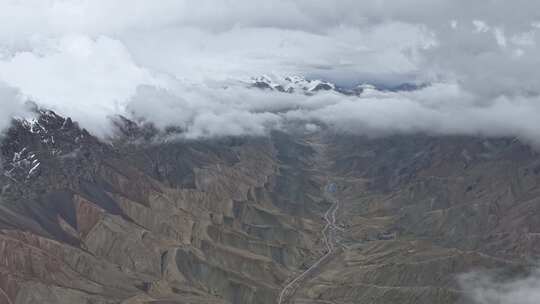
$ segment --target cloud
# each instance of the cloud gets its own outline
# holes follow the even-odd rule
[[[259,135],[266,135],[270,130],[278,129],[282,121],[282,117],[270,109],[261,108],[257,110],[257,105],[251,102],[259,97],[259,102],[266,107],[276,106],[276,102],[280,97],[268,97],[267,93],[239,88],[229,90],[221,88],[207,88],[203,89],[184,86],[180,87],[182,97],[176,96],[173,92],[149,86],[141,86],[134,97],[130,100],[126,107],[126,112],[137,119],[152,123],[159,128],[164,128],[172,126],[178,127],[183,130],[185,138],[194,138],[224,136]],[[271,101],[265,103],[265,99]]]
[[[437,135],[474,135],[492,137],[502,136],[515,137],[539,147],[540,130],[536,117],[540,116],[540,98],[527,96],[510,98],[502,96],[485,103],[477,103],[475,96],[462,90],[458,84],[437,83],[415,91],[390,92],[367,88],[361,96],[345,96],[334,91],[320,92],[310,97],[300,92],[289,94],[272,91],[250,89],[238,83],[233,83],[225,87],[220,86],[183,84],[167,90],[149,86],[139,87],[136,94],[126,105],[126,114],[139,120],[153,123],[160,128],[175,126],[182,129],[186,138],[208,137],[228,135],[263,135],[275,129],[286,130],[290,123],[307,125],[306,131],[312,130],[317,126],[324,125],[342,132],[372,136],[383,136],[391,134],[404,134],[423,133]]]
[[[0,140],[2,140],[5,134],[4,133],[9,127],[11,122],[14,117],[20,117],[29,118],[33,115],[29,111],[29,104],[25,102],[25,100],[17,89],[8,86],[0,81]],[[2,167],[3,163],[2,155],[0,155],[0,168]]]
[[[540,130],[536,118],[540,113],[540,97],[528,98],[524,97],[511,99],[504,97],[500,97],[491,101],[485,105],[476,104],[474,97],[461,91],[458,85],[442,84],[438,84],[413,92],[382,92],[375,90],[369,91],[359,98],[345,98],[338,96],[320,96],[314,97],[335,100],[315,109],[301,109],[289,112],[285,115],[290,119],[320,121],[344,132],[376,136],[380,136],[398,133],[403,134],[422,133],[440,135],[518,136],[524,141],[539,145]]]
[[[39,51],[29,51],[19,52],[7,59],[0,62],[0,78],[14,87],[20,88],[24,95],[47,108],[68,114],[90,128],[99,135],[105,134],[108,116],[122,111],[124,101],[134,94],[138,85],[148,83],[155,83],[156,81],[149,72],[133,63],[128,52],[122,44],[115,40],[102,36],[92,39],[85,36],[66,36],[59,39],[40,41],[39,45]]]
[[[540,4],[534,1],[396,0],[342,0],[335,2],[316,0],[271,0],[199,1],[177,0],[149,1],[26,0],[0,3],[0,16],[4,25],[0,29],[0,81],[18,90],[20,95],[80,121],[82,125],[101,136],[106,136],[110,130],[108,124],[110,115],[132,115],[162,127],[174,125],[186,131],[186,137],[257,134],[264,134],[273,129],[281,129],[291,121],[323,123],[344,131],[371,135],[395,133],[425,132],[435,134],[464,134],[494,136],[518,136],[532,142],[538,137],[535,117],[538,113],[540,62],[538,46]],[[359,98],[323,93],[312,97],[246,90],[238,82],[263,74],[285,76],[297,74],[331,81],[347,86],[367,82],[390,86],[406,82],[434,84],[416,92],[391,93],[374,91]],[[10,101],[3,99],[0,105],[8,110]],[[1,125],[9,121],[4,114]]]
[[[472,302],[478,304],[531,304],[540,302],[540,270],[534,270],[529,276],[512,280],[501,281],[491,274],[474,272],[464,275],[460,278],[460,282],[466,293]]]
[[[414,58],[404,52],[417,47],[428,46],[430,38],[421,26],[396,23],[390,23],[381,26],[362,29],[345,26],[329,29],[324,33],[314,33],[291,29],[286,30],[277,28],[236,28],[223,32],[210,32],[197,28],[177,28],[126,35],[125,42],[136,61],[155,70],[162,71],[181,79],[188,79],[194,81],[202,81],[206,79],[221,80],[232,78],[243,78],[271,73],[284,75],[293,74],[300,74],[310,77],[322,77],[329,80],[355,84],[359,81],[375,77],[383,78],[391,76],[403,78],[416,72]]]
[[[13,117],[26,117],[28,113],[27,108],[25,102],[20,93],[17,89],[8,86],[0,82],[0,105],[2,105],[0,108],[0,136],[3,131],[8,127]]]

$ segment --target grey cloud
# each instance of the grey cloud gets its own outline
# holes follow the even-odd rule
[[[51,0],[47,1],[14,1],[0,4],[0,15],[4,25],[0,30],[0,80],[19,90],[20,95],[75,119],[99,135],[106,136],[109,132],[108,117],[115,114],[130,115],[163,126],[174,125],[186,130],[186,137],[206,136],[264,134],[291,121],[318,121],[344,131],[373,135],[400,132],[425,132],[439,134],[479,134],[489,136],[518,136],[534,143],[539,136],[537,123],[539,91],[536,81],[540,78],[538,47],[540,5],[537,1],[393,0],[351,0],[329,1],[314,0],[158,1],[69,1]],[[403,82],[431,82],[433,86],[414,92],[404,93],[372,92],[357,99],[324,92],[312,97],[246,90],[238,82],[263,73],[278,77],[296,74],[333,81],[346,85],[368,82],[391,85]],[[1,124],[6,125],[10,111],[4,110]],[[5,110],[13,103],[4,98],[0,104]]]

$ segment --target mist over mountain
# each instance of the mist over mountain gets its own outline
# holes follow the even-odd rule
[[[329,3],[322,1],[235,1],[230,3],[177,1],[164,1],[154,4],[144,1],[51,1],[4,2],[0,8],[5,25],[0,31],[0,81],[20,96],[75,119],[102,137],[111,135],[109,116],[120,115],[141,117],[157,124],[173,125],[190,130],[186,136],[191,137],[266,133],[298,115],[275,115],[268,110],[284,106],[301,109],[309,117],[349,114],[354,117],[352,124],[377,133],[399,133],[474,134],[516,136],[534,143],[537,137],[538,89],[535,81],[538,77],[538,27],[537,4],[526,0],[515,2],[493,1],[472,4],[466,1],[365,1],[361,4],[346,0]],[[298,75],[310,80],[320,80],[344,87],[372,84],[379,88],[395,88],[405,84],[431,84],[414,92],[374,94],[355,100],[331,94],[309,98],[248,91],[240,84],[262,75],[282,79]],[[12,108],[17,98],[2,96],[2,108]],[[361,115],[370,111],[377,112],[378,126]],[[11,111],[1,113],[2,126],[9,123]],[[226,126],[218,133],[214,124]],[[176,117],[163,118],[166,112]]]

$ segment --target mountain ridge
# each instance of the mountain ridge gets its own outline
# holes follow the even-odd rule
[[[366,83],[362,83],[352,87],[343,87],[330,82],[317,79],[307,79],[303,76],[298,75],[281,77],[273,77],[266,75],[262,75],[257,77],[253,77],[246,83],[249,87],[280,92],[283,93],[299,93],[307,95],[313,95],[319,92],[329,91],[348,96],[360,96],[366,90],[376,90],[386,92],[414,91],[430,86],[426,83],[418,84],[405,82],[397,85],[385,86]]]
[[[336,225],[345,229],[336,236],[343,248],[314,277],[302,283],[288,302],[298,303],[374,301],[378,303],[392,303],[397,298],[406,303],[471,303],[459,280],[460,274],[479,269],[504,269],[509,277],[526,274],[535,268],[531,261],[540,255],[540,248],[535,243],[540,202],[540,158],[537,152],[515,140],[456,136],[438,137],[419,135],[372,138],[333,133],[329,129],[307,134],[275,132],[265,137],[235,137],[212,140],[152,140],[156,131],[150,126],[140,125],[125,118],[117,118],[118,134],[107,143],[98,139],[69,119],[50,111],[40,111],[32,121],[16,120],[2,142],[4,174],[0,178],[0,274],[1,303],[235,303],[277,303],[280,292],[287,282],[308,268],[324,254],[324,241],[320,234],[325,224],[324,215],[331,206],[324,193],[329,180],[337,184],[336,195],[340,202]]]

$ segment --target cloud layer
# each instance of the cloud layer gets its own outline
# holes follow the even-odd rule
[[[468,296],[473,303],[480,304],[529,304],[538,303],[540,296],[540,272],[538,269],[533,271],[529,276],[509,281],[503,281],[496,279],[494,275],[485,273],[470,273],[461,277],[461,283]]]
[[[263,134],[293,121],[304,123],[313,129],[315,123],[324,123],[342,131],[374,135],[393,133],[476,134],[491,136],[517,136],[537,144],[540,138],[539,105],[540,53],[538,49],[540,25],[540,2],[529,0],[506,1],[424,0],[357,0],[323,1],[318,0],[150,1],[25,0],[0,3],[0,16],[4,24],[0,29],[0,80],[10,93],[0,93],[0,127],[6,126],[24,98],[31,99],[44,106],[73,117],[98,135],[107,136],[109,116],[118,114],[129,115],[152,122],[161,127],[180,126],[189,138],[229,135]],[[407,82],[433,84],[415,92],[383,92],[372,90],[357,98],[325,92],[309,97],[246,89],[239,81],[267,73],[278,77],[297,74],[332,81],[344,86],[366,82],[389,86]]]

